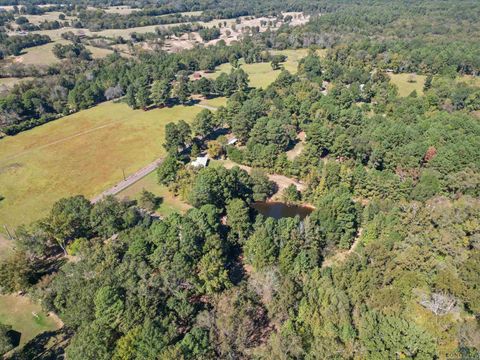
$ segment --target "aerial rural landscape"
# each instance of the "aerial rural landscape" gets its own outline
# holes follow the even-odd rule
[[[7,359],[139,360],[200,359],[351,359],[356,360],[411,359],[480,360],[480,2],[473,0],[332,0],[266,1],[214,0],[0,0],[0,357]]]

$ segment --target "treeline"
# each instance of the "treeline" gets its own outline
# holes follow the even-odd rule
[[[227,146],[225,150],[228,157],[237,162],[300,178],[314,186],[305,194],[310,202],[314,199],[317,185],[322,184],[321,192],[328,191],[328,177],[338,178],[345,174],[344,184],[358,197],[402,198],[424,200],[436,194],[467,194],[478,196],[480,157],[476,149],[480,140],[480,126],[472,113],[480,109],[480,89],[451,77],[436,77],[427,79],[424,97],[413,93],[407,98],[398,98],[388,76],[378,71],[372,73],[360,67],[346,65],[348,61],[321,60],[313,52],[300,62],[298,75],[294,76],[284,71],[268,89],[235,94],[229,99],[226,107],[217,112],[221,126],[229,128],[245,146],[242,150]],[[302,131],[306,132],[305,150],[293,161],[287,159],[285,152],[298,142],[297,134]],[[333,164],[323,159],[337,159]],[[322,89],[327,82],[328,93]]]
[[[183,23],[203,21],[209,21],[213,19],[211,16],[185,16],[179,13],[161,16],[151,16],[141,11],[137,11],[127,15],[110,14],[100,10],[83,10],[77,13],[78,21],[72,25],[80,28],[84,27],[89,29],[92,31],[99,31],[103,29],[121,29],[145,26],[158,25],[163,25],[179,23]]]
[[[221,33],[219,29],[217,28],[206,28],[199,30],[199,34],[203,41],[208,41],[216,39],[220,37]]]
[[[340,47],[342,51],[350,53],[355,57],[369,66],[380,66],[384,69],[392,69],[399,72],[406,71],[414,71],[420,73],[441,73],[452,68],[462,74],[478,74],[480,69],[480,44],[472,39],[480,36],[475,15],[480,9],[478,2],[465,0],[457,3],[434,1],[420,1],[413,5],[406,1],[398,1],[393,4],[387,1],[375,1],[363,4],[338,3],[332,2],[331,6],[323,9],[321,16],[313,16],[307,25],[299,27],[283,26],[279,31],[262,33],[264,40],[268,46],[279,49],[317,45],[325,48]]]
[[[47,81],[37,80],[22,83],[12,89],[8,95],[0,99],[0,127],[3,132],[12,135],[67,114],[87,108],[106,100],[111,100],[126,94],[128,103],[133,107],[145,108],[152,103],[150,96],[152,84],[156,81],[174,89],[173,94],[167,93],[167,100],[171,95],[184,103],[188,102],[190,94],[198,89],[201,93],[220,94],[229,94],[237,88],[236,82],[232,84],[228,78],[223,78],[218,81],[220,85],[214,90],[210,82],[205,86],[205,79],[199,84],[208,90],[202,90],[191,84],[188,75],[197,70],[213,70],[216,66],[234,59],[245,58],[250,62],[258,62],[265,58],[263,51],[252,42],[246,42],[227,47],[224,42],[212,47],[195,49],[177,54],[157,53],[143,54],[139,60],[127,60],[122,58],[116,53],[102,60],[81,60],[88,55],[81,45],[57,46],[55,52],[61,57],[69,57],[69,61],[60,64],[50,71],[53,75]]]
[[[30,34],[23,36],[9,36],[4,33],[0,33],[0,59],[2,59],[9,55],[13,55],[17,56],[20,55],[21,51],[26,48],[33,47],[45,44],[51,41],[50,37],[47,35],[34,34]]]

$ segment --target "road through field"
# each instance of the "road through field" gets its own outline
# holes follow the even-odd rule
[[[92,203],[95,203],[99,201],[104,197],[110,195],[115,195],[119,193],[135,183],[152,172],[160,165],[164,158],[159,158],[133,174],[127,177],[123,180],[111,187],[92,199]],[[196,106],[210,110],[214,111],[218,109],[217,107],[201,104],[195,104]]]
[[[106,196],[111,195],[115,195],[122,191],[152,172],[160,165],[164,158],[160,158],[144,167],[133,174],[127,177],[112,187],[106,190],[99,195],[95,197],[91,200],[92,203],[96,203]]]

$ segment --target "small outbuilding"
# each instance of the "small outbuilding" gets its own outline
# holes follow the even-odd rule
[[[229,139],[227,143],[227,145],[234,145],[238,140],[238,139],[234,137],[234,138]]]
[[[200,156],[196,158],[197,159],[191,162],[191,166],[196,167],[206,167],[208,164],[209,160],[208,155],[204,155],[206,156]]]

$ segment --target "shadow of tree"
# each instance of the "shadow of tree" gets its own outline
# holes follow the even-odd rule
[[[28,342],[20,349],[14,352],[10,357],[10,359],[15,360],[55,360],[64,358],[65,349],[70,339],[73,335],[73,331],[65,327],[54,331],[47,331],[40,334]]]

